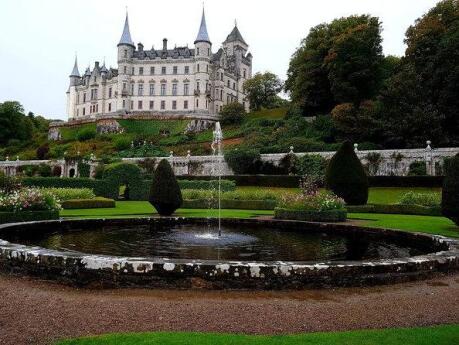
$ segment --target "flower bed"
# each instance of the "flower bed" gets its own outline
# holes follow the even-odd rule
[[[53,194],[54,196],[62,202],[69,200],[90,199],[96,198],[96,196],[92,189],[88,188],[44,188],[43,190],[44,192]]]
[[[59,218],[59,211],[61,208],[59,201],[53,194],[36,188],[19,188],[19,189],[7,192],[0,192],[0,223],[27,221],[36,220],[55,219]]]

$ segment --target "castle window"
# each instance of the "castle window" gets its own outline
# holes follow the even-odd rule
[[[85,114],[85,107],[83,107],[83,117]]]
[[[233,89],[235,90],[236,89],[236,85],[234,81],[233,83]]]
[[[188,109],[188,102],[186,99],[184,102],[184,109]]]
[[[155,73],[155,67],[150,67],[150,75],[154,75]]]
[[[135,75],[135,69],[136,68],[132,67],[131,74],[134,75]]]
[[[144,87],[143,83],[139,83],[138,86],[138,94],[139,96],[143,96],[144,91]]]
[[[223,100],[223,90],[220,90],[220,100]]]
[[[79,116],[79,109],[77,109],[77,116]]]
[[[110,86],[109,91],[109,98],[112,98],[112,89]]]
[[[124,66],[124,74],[127,74],[127,66]]]
[[[134,102],[132,101],[131,100],[130,105],[131,111],[134,107]]]
[[[166,73],[166,68],[164,65],[161,70],[161,72],[164,76]]]
[[[224,81],[223,77],[224,79],[224,75],[222,72],[221,74],[221,81]]]
[[[150,101],[149,104],[150,111],[151,110],[153,110],[154,106],[154,101]]]
[[[143,67],[139,67],[139,75],[143,75],[144,69]]]
[[[131,86],[131,95],[134,95],[134,83],[132,83]]]
[[[196,89],[199,93],[200,91],[200,82],[197,82],[196,85]]]
[[[200,72],[200,64],[197,64],[197,72]]]
[[[172,109],[175,110],[176,110],[177,106],[177,101],[173,100],[175,101],[172,101]]]
[[[138,108],[140,111],[143,107],[143,102],[142,101],[138,101]]]
[[[178,74],[178,67],[177,66],[173,66],[173,73],[174,75]]]
[[[126,104],[125,105],[125,100],[123,100],[122,103],[122,107],[125,108]]]
[[[201,54],[200,53],[200,50],[198,46],[197,51],[197,55]]]
[[[189,66],[185,66],[184,72],[185,74],[189,74]]]
[[[109,103],[108,106],[108,111],[111,112],[111,103]]]
[[[97,89],[92,89],[91,92],[91,100],[96,100],[97,98]]]
[[[208,48],[207,51],[207,55],[210,56],[210,48]]]
[[[126,83],[123,83],[123,91],[126,91],[127,87]]]
[[[173,96],[177,96],[177,85],[178,84],[174,83],[172,85],[172,94]]]
[[[152,96],[154,95],[154,86],[155,86],[152,82],[149,86],[149,95]]]
[[[128,54],[128,52],[126,48],[124,51],[124,58],[127,58]]]
[[[161,85],[161,96],[165,96],[166,94],[166,84],[164,83],[162,84]]]
[[[245,80],[246,76],[246,71],[244,68],[243,73],[243,77]]]
[[[199,108],[199,99],[197,99],[196,102],[196,107]]]
[[[206,65],[206,71],[208,74],[209,70],[209,65]]]
[[[83,93],[83,103],[87,102],[86,101],[86,93]]]
[[[230,80],[228,80],[227,83],[227,87],[230,88]]]
[[[186,83],[184,85],[184,95],[187,96],[189,95],[189,85],[190,84]]]
[[[161,110],[165,110],[165,102],[163,99],[161,102]]]

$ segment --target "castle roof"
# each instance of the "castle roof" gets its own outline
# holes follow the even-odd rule
[[[233,29],[229,35],[227,37],[225,41],[225,43],[234,42],[239,41],[246,45],[247,45],[236,25],[235,25]]]
[[[70,75],[70,77],[80,77],[80,75],[77,64],[77,58],[75,55],[75,60],[73,69]]]
[[[174,59],[181,58],[189,58],[195,55],[194,49],[186,47],[175,47],[174,49],[162,50],[156,50],[153,48],[150,50],[144,50],[140,51],[136,49],[133,54],[133,57],[141,60],[148,59],[152,60],[158,58],[162,58],[164,59],[169,57]]]
[[[203,42],[211,43],[207,30],[205,16],[204,8],[203,7],[202,17],[200,26],[198,34],[194,43]]]
[[[126,15],[124,27],[122,35],[118,45],[124,44],[126,45],[130,45],[135,47],[134,42],[133,42],[130,34],[128,18],[128,14],[126,12]]]

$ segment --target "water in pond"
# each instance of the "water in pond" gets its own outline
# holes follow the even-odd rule
[[[153,258],[162,258],[216,260],[275,261],[357,260],[404,257],[421,254],[418,250],[397,245],[389,242],[378,240],[371,240],[362,236],[351,238],[339,235],[331,235],[319,232],[311,232],[305,233],[257,227],[243,226],[234,227],[222,226],[222,237],[211,231],[206,226],[194,224],[195,225],[177,225],[159,228],[146,225],[124,226],[107,226],[100,228],[51,233],[45,237],[26,240],[11,239],[25,244],[36,245],[51,249],[74,251],[91,254]]]

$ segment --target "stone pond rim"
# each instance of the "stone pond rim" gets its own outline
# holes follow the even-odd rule
[[[459,270],[459,241],[440,236],[377,228],[372,228],[330,223],[317,223],[268,219],[222,219],[223,224],[240,226],[249,225],[265,226],[283,230],[308,231],[318,231],[330,234],[362,235],[389,240],[396,243],[407,243],[430,253],[424,255],[401,258],[357,261],[307,262],[284,262],[278,261],[260,262],[169,259],[145,259],[139,258],[92,255],[52,250],[39,247],[10,243],[1,239],[6,232],[31,231],[48,226],[50,233],[56,230],[67,231],[77,227],[81,229],[107,225],[145,225],[152,224],[163,225],[202,224],[208,220],[199,218],[168,218],[62,220],[7,224],[0,225],[0,269],[5,272],[15,273],[37,276],[79,286],[100,287],[128,287],[232,289],[290,289],[387,284],[427,278],[439,273],[447,273]]]

